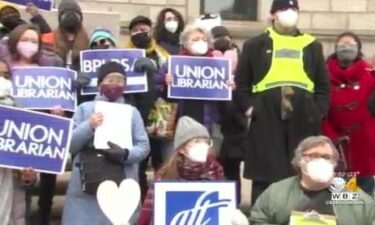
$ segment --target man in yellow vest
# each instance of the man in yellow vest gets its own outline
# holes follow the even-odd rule
[[[309,136],[320,134],[320,122],[328,110],[329,96],[329,82],[322,50],[322,45],[311,35],[301,33],[297,28],[299,13],[298,0],[274,0],[271,8],[272,26],[259,36],[245,42],[237,70],[236,77],[237,90],[235,95],[235,99],[251,122],[249,133],[249,145],[245,155],[245,166],[244,177],[253,180],[252,197],[252,204],[256,199],[270,184],[295,174],[290,162],[294,155],[294,150],[300,141]]]

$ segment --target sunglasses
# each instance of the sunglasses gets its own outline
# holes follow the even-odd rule
[[[107,39],[103,38],[104,39],[100,39],[96,41],[91,44],[91,47],[101,46],[107,44],[109,44],[109,41]]]

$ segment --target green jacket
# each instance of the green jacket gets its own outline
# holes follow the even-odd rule
[[[291,212],[304,200],[308,201],[308,197],[304,195],[304,193],[300,186],[298,177],[292,177],[273,184],[258,198],[253,208],[252,208],[249,220],[251,225],[288,225]],[[375,201],[365,194],[360,197],[364,204],[350,205],[333,205],[333,209],[339,225],[375,225]]]

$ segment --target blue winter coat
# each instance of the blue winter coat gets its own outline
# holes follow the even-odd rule
[[[94,133],[89,124],[89,117],[94,113],[95,103],[98,100],[105,100],[104,97],[98,95],[94,101],[84,103],[79,106],[76,111],[73,118],[75,125],[73,132],[70,152],[75,156],[73,162],[73,167],[66,198],[66,202],[64,206],[62,225],[111,225],[110,222],[102,212],[94,196],[84,193],[81,188],[79,169],[76,165],[80,161],[79,157],[79,153],[88,142],[92,142]],[[124,171],[127,177],[138,181],[138,164],[148,155],[150,150],[148,137],[144,125],[143,121],[138,110],[133,107],[132,124],[132,132],[134,147],[129,152],[129,156],[126,162],[124,162]],[[134,214],[132,221],[136,221],[138,212]],[[122,97],[116,102],[120,103],[124,103],[124,99]]]

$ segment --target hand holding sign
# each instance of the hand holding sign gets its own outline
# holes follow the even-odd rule
[[[114,225],[125,225],[129,224],[129,221],[138,206],[140,198],[140,190],[139,186],[137,182],[131,179],[126,179],[120,184],[119,188],[114,181],[106,181],[102,182],[98,188],[97,197],[98,203],[103,212],[109,219]]]
[[[34,17],[38,15],[39,15],[39,11],[38,7],[34,4],[30,2],[30,3],[27,4],[26,8],[26,12],[30,14],[33,18]]]
[[[173,75],[171,74],[166,74],[165,78],[165,82],[167,85],[171,85],[172,84],[174,79],[173,80]]]
[[[99,112],[92,114],[90,118],[89,117],[89,122],[92,129],[95,129],[103,123],[103,114]]]
[[[37,173],[31,168],[26,168],[21,171],[21,178],[22,182],[24,182],[26,184],[30,184],[36,181],[37,177]]]
[[[64,112],[61,106],[62,105],[57,105],[59,106],[55,106],[51,109],[50,113],[51,111],[51,114],[59,116],[64,116]]]

